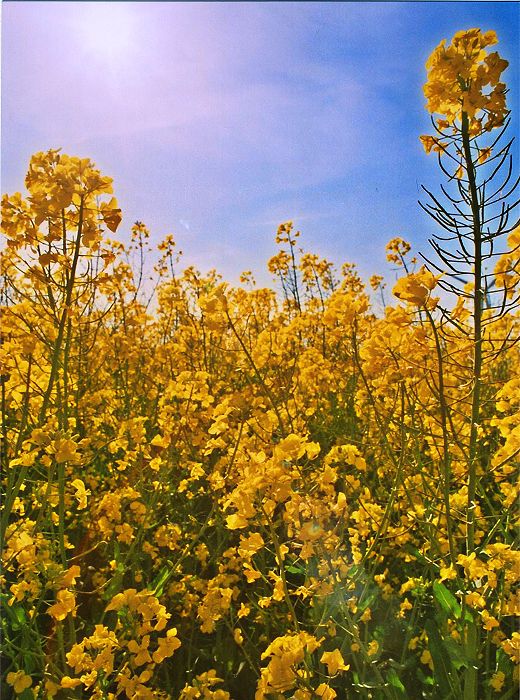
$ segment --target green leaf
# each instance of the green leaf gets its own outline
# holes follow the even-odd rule
[[[5,594],[1,594],[0,598],[2,602],[2,607],[4,614],[8,619],[11,627],[14,631],[24,627],[27,623],[26,613],[23,607],[16,602],[9,606],[9,597]]]
[[[397,700],[407,700],[407,695],[405,691],[405,688],[400,679],[395,669],[391,667],[387,675],[387,680],[392,688],[392,696]]]
[[[375,588],[371,591],[358,602],[358,608],[361,613],[367,608],[373,605],[373,604],[380,594],[380,588]]]
[[[417,667],[416,672],[417,677],[420,681],[420,682],[428,686],[433,686],[435,683],[433,676],[429,675],[425,675],[421,669]]]
[[[441,583],[437,581],[433,581],[433,594],[435,599],[443,610],[449,616],[460,620],[461,614],[461,606],[451,592]]]
[[[449,650],[444,643],[436,624],[433,620],[427,620],[425,624],[425,629],[428,636],[428,644],[434,667],[434,677],[440,691],[440,697],[443,700],[457,700],[462,697],[461,692],[460,683],[456,672],[449,654]]]
[[[290,565],[286,567],[286,571],[290,573],[300,575],[304,575],[305,573],[305,569],[304,571],[303,567],[299,567],[292,565]]]
[[[468,668],[470,664],[465,653],[463,648],[456,640],[451,637],[446,637],[443,641],[444,646],[446,649],[455,669],[458,670],[462,667]]]
[[[155,595],[159,597],[163,594],[165,585],[170,578],[173,572],[173,566],[170,561],[164,566],[162,567],[160,571],[155,578],[152,584],[151,589]]]

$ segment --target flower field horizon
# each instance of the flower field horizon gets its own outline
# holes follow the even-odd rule
[[[229,700],[340,700],[353,699],[508,700],[518,693],[520,652],[518,519],[520,435],[520,233],[517,186],[503,73],[509,63],[494,50],[495,31],[463,30],[439,44],[428,59],[425,93],[433,131],[420,137],[426,154],[439,160],[440,190],[424,189],[421,205],[439,228],[423,261],[403,238],[389,236],[386,259],[400,275],[393,289],[387,291],[382,270],[365,286],[353,263],[341,266],[304,249],[292,220],[281,223],[276,233],[277,253],[266,264],[276,284],[260,288],[249,271],[234,286],[213,270],[205,274],[183,262],[171,235],[153,251],[147,225],[136,221],[127,245],[116,239],[122,216],[112,182],[93,162],[53,149],[33,154],[25,181],[27,192],[3,196],[1,395],[2,409],[2,583],[3,687],[6,698]],[[383,311],[375,313],[372,296],[381,296]],[[150,256],[153,260],[153,285],[147,279]]]

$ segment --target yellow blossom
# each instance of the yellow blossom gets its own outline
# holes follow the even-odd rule
[[[484,163],[487,159],[491,156],[492,150],[490,147],[486,147],[482,149],[479,149],[478,162],[480,164]]]
[[[181,642],[177,637],[177,631],[174,627],[167,631],[166,636],[158,639],[158,648],[152,655],[153,663],[161,663],[166,658],[172,656],[176,649],[177,649],[181,646]]]
[[[235,513],[226,517],[226,522],[228,529],[232,530],[247,527],[248,523],[247,519],[239,513]]]
[[[70,439],[58,439],[54,441],[53,446],[56,462],[60,463],[69,461],[75,463],[80,460],[80,456],[77,451],[78,447],[77,443]]]
[[[13,687],[15,693],[20,694],[24,692],[28,688],[32,685],[32,680],[31,676],[27,675],[23,670],[19,670],[15,672],[9,672],[6,677],[7,683]]]
[[[69,613],[75,613],[75,596],[73,592],[64,589],[59,591],[56,596],[57,602],[50,606],[47,613],[59,621],[65,619]]]
[[[86,509],[87,505],[87,497],[91,492],[88,490],[86,490],[84,482],[80,479],[75,479],[70,483],[76,490],[75,496],[78,501],[78,510]]]
[[[418,273],[411,274],[406,277],[399,279],[393,289],[393,294],[400,299],[410,302],[419,306],[424,305],[428,298],[431,292],[435,287],[440,276],[435,276],[423,266]]]
[[[317,696],[323,700],[333,700],[337,697],[337,693],[325,683],[322,683],[317,687],[315,692]]]
[[[339,649],[336,649],[330,652],[325,652],[321,655],[320,661],[327,666],[327,671],[329,675],[336,675],[340,671],[347,671],[350,667],[349,665],[345,665],[343,657]]]
[[[421,655],[420,660],[422,664],[428,665],[432,670],[433,668],[433,662],[430,651],[428,649],[424,649]]]
[[[456,578],[457,574],[455,569],[451,564],[447,567],[441,567],[440,571],[440,575],[439,579],[441,582],[445,580],[450,580]]]
[[[379,649],[379,644],[377,640],[372,640],[368,645],[367,650],[367,654],[369,657],[374,656],[376,655]]]
[[[497,671],[497,672],[493,674],[492,678],[490,679],[489,684],[496,692],[500,692],[504,684],[505,678],[505,673],[501,671]]]

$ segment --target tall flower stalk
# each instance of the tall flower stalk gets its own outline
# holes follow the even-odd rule
[[[518,204],[512,197],[518,183],[512,179],[511,141],[503,143],[507,125],[506,87],[500,76],[509,64],[496,52],[488,53],[486,49],[498,42],[495,32],[472,29],[456,33],[450,45],[443,40],[431,55],[426,65],[428,76],[424,91],[435,132],[420,137],[427,153],[436,152],[441,169],[448,179],[448,186],[441,186],[442,195],[436,196],[425,189],[430,199],[423,207],[444,231],[444,235],[435,235],[430,242],[439,259],[438,263],[428,260],[431,266],[444,274],[439,285],[459,300],[454,309],[441,308],[443,332],[449,335],[453,329],[464,332],[471,338],[471,360],[469,428],[464,436],[467,459],[467,484],[465,556],[475,556],[477,497],[480,475],[486,472],[487,466],[480,442],[482,414],[482,376],[484,364],[498,355],[493,346],[493,339],[502,349],[512,338],[493,338],[493,325],[519,303],[515,288],[518,276],[514,260],[499,281],[489,263],[506,254],[503,247],[506,238],[519,224],[514,212]],[[478,634],[474,615],[466,614],[464,636],[468,663],[464,679],[464,699],[471,700],[478,697]],[[470,319],[463,319],[460,312],[464,299],[469,305]],[[491,339],[491,352],[484,353],[484,337]],[[490,143],[491,133],[500,129],[499,136]]]

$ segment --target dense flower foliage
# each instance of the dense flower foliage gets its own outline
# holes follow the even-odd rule
[[[301,250],[291,221],[278,228],[279,251],[268,263],[283,292],[257,287],[248,272],[240,286],[227,285],[215,271],[182,270],[171,235],[159,247],[155,290],[145,279],[142,262],[149,248],[149,230],[137,221],[128,246],[111,239],[122,218],[110,181],[89,161],[50,151],[32,157],[26,180],[28,195],[5,196],[1,204],[4,230],[1,371],[4,459],[2,532],[3,590],[6,687],[20,698],[211,698],[215,699],[462,698],[465,670],[478,667],[478,697],[511,697],[519,675],[520,637],[515,624],[520,555],[514,547],[520,446],[519,309],[500,314],[484,307],[481,409],[473,454],[472,294],[460,297],[449,311],[440,307],[440,275],[409,260],[410,245],[398,237],[389,242],[387,258],[403,272],[383,313],[375,314],[369,292],[350,263],[337,272],[333,263]],[[463,110],[476,125],[478,108],[489,116],[475,131],[496,127],[504,113],[499,75],[505,64],[495,53],[484,58],[483,49],[496,41],[494,34],[469,30],[432,54],[427,94],[431,110],[444,113],[450,126]],[[495,278],[512,299],[519,289],[518,253],[520,228],[514,227],[496,261]],[[476,463],[476,488],[468,517],[468,474]],[[487,84],[495,86],[488,97],[474,97]],[[383,291],[382,276],[371,279],[372,288]]]

